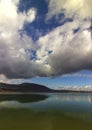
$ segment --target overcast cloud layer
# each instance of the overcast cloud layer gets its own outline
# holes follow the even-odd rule
[[[58,3],[54,0],[50,0],[48,4],[48,8],[49,8],[46,19],[50,19],[53,15],[57,15],[62,11],[60,10],[64,7],[66,11],[69,9],[71,13],[71,9],[75,14],[75,12],[80,6],[80,14],[81,14],[88,19],[84,20],[79,17],[75,17],[72,22],[67,22],[62,26],[55,28],[50,32],[44,36],[41,36],[38,40],[34,42],[31,37],[30,37],[23,31],[23,27],[26,21],[27,22],[32,23],[35,19],[37,15],[37,9],[33,8],[31,8],[26,12],[19,12],[18,9],[19,0],[1,0],[0,3],[0,70],[1,80],[7,81],[7,77],[9,79],[15,79],[30,78],[38,76],[56,76],[81,70],[86,69],[92,69],[92,43],[90,29],[90,22],[89,18],[87,17],[91,17],[91,11],[92,13],[91,7],[92,3],[91,0],[78,0],[70,0],[62,1],[64,0],[59,0]],[[36,51],[35,58],[31,58],[33,54],[33,50],[35,53]],[[87,12],[86,10],[85,8],[87,8]]]

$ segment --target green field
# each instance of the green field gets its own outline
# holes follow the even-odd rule
[[[4,109],[0,110],[0,130],[92,130],[92,125],[91,121],[90,123],[80,119],[74,117],[70,117],[66,115],[62,112],[56,111],[40,112],[34,111],[23,109]]]

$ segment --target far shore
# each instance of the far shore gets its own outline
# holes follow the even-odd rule
[[[20,95],[33,94],[92,94],[92,91],[87,91],[83,92],[85,91],[80,91],[72,92],[68,91],[70,92],[0,92],[0,95],[9,95],[7,94],[12,95],[14,94],[15,95]]]

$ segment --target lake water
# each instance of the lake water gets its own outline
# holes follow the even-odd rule
[[[0,97],[0,129],[3,130],[48,130],[92,130],[92,94],[50,94],[42,93],[36,94],[37,93],[33,94],[1,94]]]

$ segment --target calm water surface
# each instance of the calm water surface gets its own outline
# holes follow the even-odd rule
[[[65,130],[82,130],[80,129],[88,130],[92,130],[92,94],[50,94],[42,93],[44,94],[38,93],[40,94],[6,94],[1,94],[0,97],[0,123],[1,121],[0,129],[6,130],[10,129],[21,130]]]
[[[1,109],[6,108],[16,108],[21,109],[19,108],[24,108],[32,110],[42,111],[55,110],[59,110],[65,112],[77,112],[92,113],[92,94],[49,94],[43,93],[45,94],[38,93],[40,94],[9,94],[5,95],[5,94],[0,95],[0,107]]]

